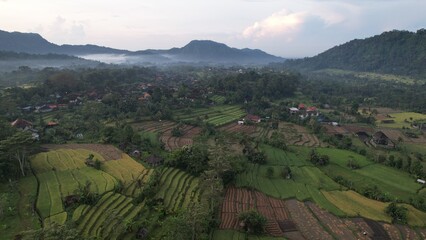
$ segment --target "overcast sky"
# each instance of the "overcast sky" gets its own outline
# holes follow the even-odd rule
[[[356,38],[363,38],[379,34],[384,31],[396,29],[415,31],[421,28],[426,28],[426,0],[269,0],[123,0],[117,1],[101,0],[0,0],[0,29],[8,31],[35,32],[40,34],[49,41],[58,44],[93,44],[129,50],[164,49],[183,46],[193,39],[208,39],[224,43],[232,47],[243,48],[257,48],[276,55],[286,57],[296,57],[313,56],[329,48]]]

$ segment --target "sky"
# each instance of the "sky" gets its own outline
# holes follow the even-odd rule
[[[426,0],[218,0],[122,0],[118,1],[104,0],[0,0],[0,29],[6,31],[33,32],[38,33],[51,42],[58,44],[93,44],[121,49],[135,50],[154,49],[168,49],[174,47],[182,47],[192,40],[197,39],[201,40],[206,39],[224,43],[231,47],[260,49],[274,55],[291,58],[314,56],[334,46],[342,44],[353,39],[361,39],[395,29],[414,31],[426,27]]]

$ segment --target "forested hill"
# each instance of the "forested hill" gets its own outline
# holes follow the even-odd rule
[[[332,48],[316,56],[309,58],[287,61],[284,66],[294,68],[301,70],[317,70],[331,68],[356,71],[371,72],[388,73],[401,75],[426,76],[426,29],[421,29],[416,32],[402,31],[395,31],[385,32],[379,35],[361,40],[356,39],[341,45]]]

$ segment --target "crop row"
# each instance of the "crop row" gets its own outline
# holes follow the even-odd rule
[[[156,196],[164,200],[164,204],[166,208],[173,211],[177,210],[182,207],[185,208],[189,206],[192,202],[197,201],[201,194],[198,188],[198,179],[180,170],[172,168],[169,168],[165,170],[160,179],[160,188]]]
[[[122,159],[116,160],[106,161],[101,167],[102,170],[110,174],[121,181],[122,181],[125,186],[128,186],[140,176],[146,170],[144,166],[140,164],[135,161],[130,157],[127,155],[123,155]]]
[[[132,198],[126,197],[120,194],[109,192],[100,199],[97,204],[92,207],[86,207],[78,208],[73,212],[76,216],[80,215],[80,217],[72,217],[78,225],[78,228],[84,236],[91,237],[97,237],[103,239],[114,239],[110,236],[117,234],[117,236],[124,231],[124,223],[133,219],[142,209],[144,205],[134,206],[132,203]]]

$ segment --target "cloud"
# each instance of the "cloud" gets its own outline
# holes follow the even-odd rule
[[[273,14],[262,21],[256,22],[252,25],[246,28],[243,32],[243,36],[246,38],[253,38],[257,39],[262,38],[268,36],[274,36],[284,34],[288,34],[297,31],[304,22],[307,15],[307,12],[300,12],[292,13],[285,9],[280,11]]]
[[[86,36],[84,24],[82,22],[70,21],[60,16],[57,16],[50,26],[47,29],[46,33],[50,38],[56,42],[64,43],[77,42],[81,42]]]

